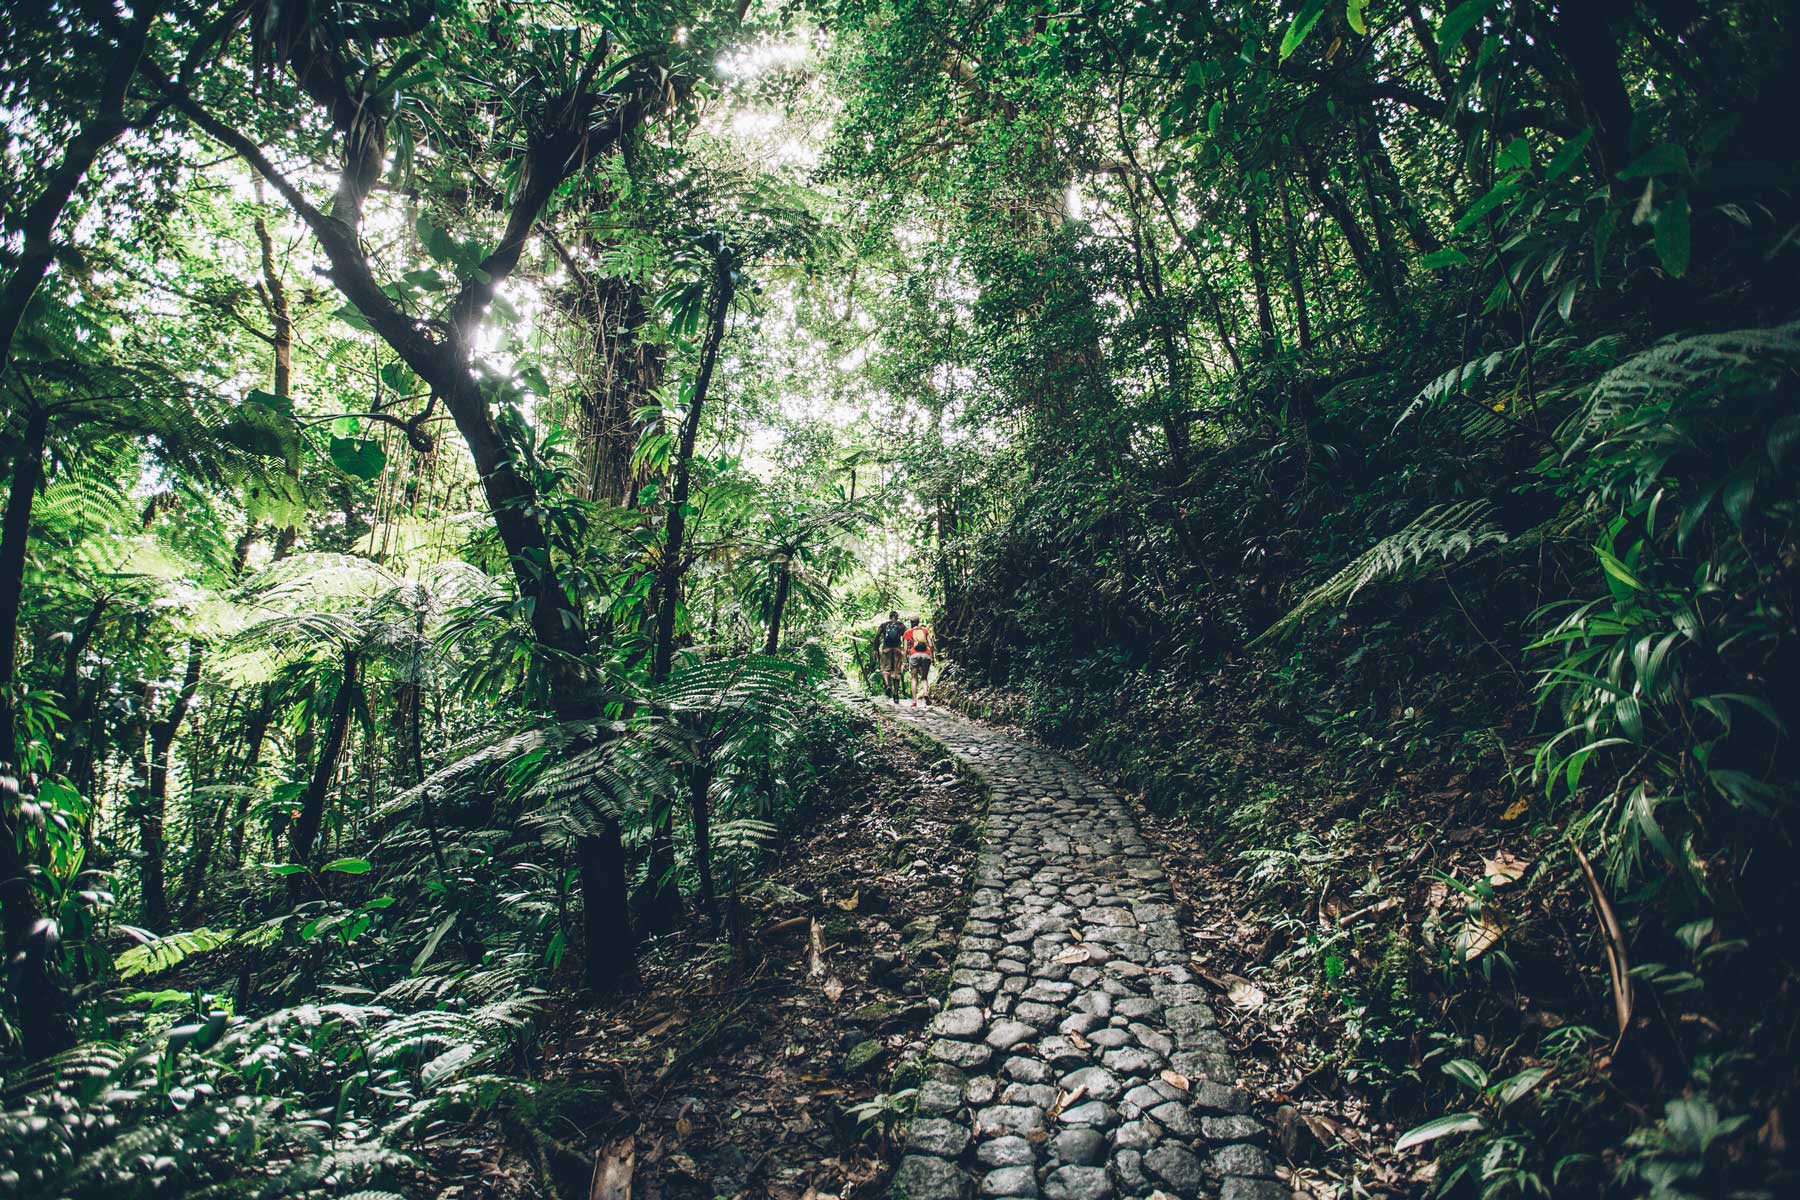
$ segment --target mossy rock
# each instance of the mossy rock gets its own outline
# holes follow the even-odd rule
[[[885,1046],[877,1039],[866,1039],[855,1044],[846,1055],[844,1070],[847,1075],[860,1075],[870,1070],[884,1058],[887,1052]]]
[[[906,1013],[908,1006],[902,1002],[891,1000],[879,1000],[870,1002],[850,1011],[847,1015],[847,1023],[875,1028],[881,1028],[898,1020]]]

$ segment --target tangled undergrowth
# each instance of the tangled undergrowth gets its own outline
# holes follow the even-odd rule
[[[1776,1195],[1788,1184],[1784,1112],[1792,1106],[1792,872],[1780,850],[1790,836],[1792,699],[1776,686],[1792,653],[1796,329],[1786,326],[1673,340],[1631,356],[1595,343],[1567,362],[1557,451],[1525,463],[1496,446],[1466,466],[1512,502],[1432,509],[1462,516],[1454,535],[1416,521],[1337,571],[1322,550],[1301,569],[1322,584],[1284,588],[1294,607],[1249,647],[1221,652],[1219,628],[1238,614],[1169,631],[1168,656],[1141,664],[1088,658],[1066,673],[1028,664],[1015,691],[961,686],[954,702],[1075,749],[1132,785],[1188,851],[1201,930],[1217,910],[1247,912],[1234,936],[1214,942],[1208,965],[1242,984],[1239,1036],[1266,1055],[1265,1095],[1307,1128],[1289,1147],[1335,1146],[1315,1180],[1451,1192],[1467,1181],[1489,1195],[1597,1192]],[[1323,516],[1328,539],[1370,520],[1359,504]],[[1390,460],[1380,486],[1404,492],[1414,468]],[[1213,660],[1206,670],[1180,669],[1197,648]]]

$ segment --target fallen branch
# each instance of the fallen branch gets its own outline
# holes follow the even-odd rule
[[[1385,899],[1345,914],[1339,917],[1337,923],[1340,928],[1345,928],[1360,921],[1386,913],[1398,907],[1400,903],[1399,897],[1389,897]]]
[[[1597,875],[1588,859],[1571,838],[1570,846],[1580,866],[1585,884],[1599,916],[1605,938],[1618,1033],[1613,1049],[1615,1054],[1627,1030],[1634,1006],[1634,997],[1630,974],[1630,966],[1621,925],[1613,908],[1602,890]]]

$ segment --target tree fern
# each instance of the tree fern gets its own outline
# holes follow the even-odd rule
[[[1414,579],[1445,564],[1463,560],[1483,546],[1507,542],[1508,535],[1492,522],[1493,505],[1483,499],[1429,507],[1401,531],[1388,535],[1314,589],[1251,644],[1265,643],[1288,635],[1323,608],[1349,603],[1364,587],[1383,582],[1392,583]]]

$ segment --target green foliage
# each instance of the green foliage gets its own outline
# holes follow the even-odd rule
[[[1450,564],[1468,559],[1479,547],[1507,542],[1507,534],[1492,524],[1493,506],[1487,501],[1473,500],[1428,508],[1403,529],[1385,537],[1302,598],[1296,606],[1270,626],[1260,638],[1277,639],[1290,633],[1321,609],[1350,602],[1366,587],[1379,582],[1398,582],[1416,578]]]

